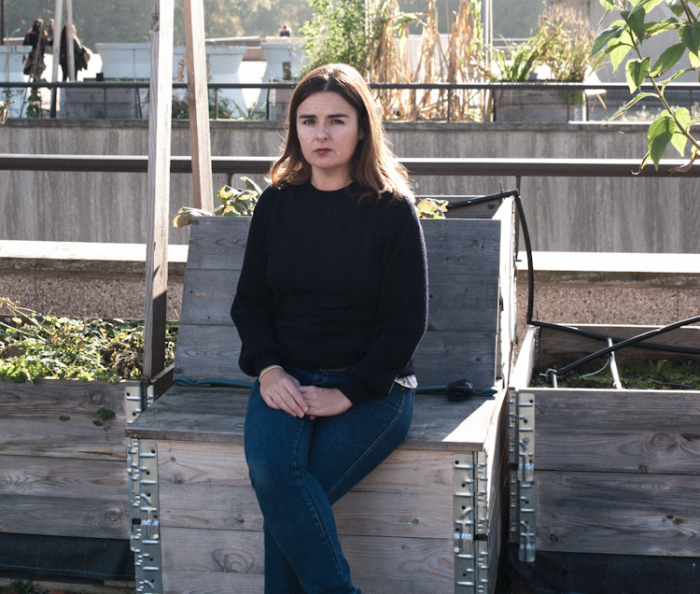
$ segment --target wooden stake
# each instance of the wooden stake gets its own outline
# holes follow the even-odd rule
[[[189,114],[194,196],[194,207],[206,210],[213,210],[213,200],[209,119],[205,38],[203,6],[203,0],[184,0],[184,15],[186,50],[186,62],[188,90],[187,95]]]
[[[146,260],[146,285],[144,343],[144,378],[149,380],[163,370],[165,358],[165,339],[167,303],[168,257],[168,233],[172,100],[173,36],[174,22],[174,0],[152,0],[152,16],[149,136],[148,184],[149,192],[148,215],[148,238]]]
[[[60,58],[60,34],[63,23],[63,17],[64,5],[63,0],[56,0],[55,6],[54,29],[52,64],[52,73],[51,82],[58,82],[58,74]],[[57,94],[58,88],[51,88],[51,97],[50,118],[56,118],[57,112]]]
[[[65,0],[66,4],[66,57],[67,61],[68,77],[71,82],[76,80],[75,60],[73,28],[72,0]]]

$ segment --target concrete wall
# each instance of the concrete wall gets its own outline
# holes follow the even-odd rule
[[[639,178],[631,175],[625,178],[522,178],[521,191],[535,251],[686,253],[700,253],[700,179]],[[145,243],[146,234],[147,174],[0,171],[0,239],[121,243]],[[491,123],[487,124],[389,123],[386,128],[398,157],[640,158],[646,150],[646,124],[605,125],[598,123],[566,124]],[[148,154],[147,121],[12,120],[0,128],[0,152],[32,154],[143,155]],[[284,133],[278,122],[212,122],[211,141],[213,155],[265,156],[277,154]],[[431,177],[416,177],[416,193],[457,194],[492,193],[516,187],[514,177]],[[171,177],[171,213],[191,202],[191,176],[180,174]],[[172,137],[172,155],[189,155],[189,134],[186,122],[175,122]],[[187,229],[171,230],[170,242],[175,244],[187,242]],[[215,189],[227,182],[224,175],[214,177]]]

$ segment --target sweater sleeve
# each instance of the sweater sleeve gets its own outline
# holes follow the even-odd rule
[[[388,208],[386,224],[387,231],[382,256],[382,270],[378,316],[375,339],[364,357],[358,362],[347,369],[348,381],[339,388],[354,404],[370,397],[381,398],[388,394],[396,378],[410,363],[415,350],[426,329],[428,313],[428,290],[426,250],[421,227],[414,207],[410,201],[401,199],[393,202]]]
[[[276,338],[273,296],[267,280],[267,262],[268,258],[267,231],[272,211],[274,198],[272,189],[267,189],[261,196],[257,204],[251,221],[242,268],[236,294],[231,309],[231,316],[238,331],[242,344],[239,360],[240,368],[249,376],[257,376],[261,370],[270,365],[280,364],[280,348]]]

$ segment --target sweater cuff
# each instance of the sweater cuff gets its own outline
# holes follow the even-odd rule
[[[282,366],[280,359],[276,355],[272,353],[267,353],[269,354],[262,355],[255,359],[254,366],[256,371],[256,375],[259,376],[260,372],[266,368],[272,365],[278,365]]]

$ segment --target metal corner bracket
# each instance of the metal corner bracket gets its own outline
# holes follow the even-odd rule
[[[453,474],[454,547],[455,556],[454,561],[455,569],[454,590],[455,594],[488,594],[489,582],[489,525],[487,453],[481,451],[454,455]]]
[[[509,475],[510,513],[509,526],[510,542],[518,544],[519,550],[518,555],[520,560],[526,562],[534,562],[536,553],[536,504],[537,500],[535,466],[535,394],[511,389],[509,397]]]
[[[136,438],[129,439],[127,460],[128,464],[131,526],[130,546],[135,558],[135,578],[137,594],[162,594],[163,590],[160,538],[160,523],[158,470],[157,465],[157,446],[155,442],[143,441]]]

